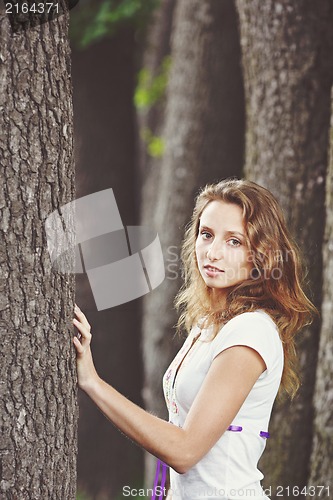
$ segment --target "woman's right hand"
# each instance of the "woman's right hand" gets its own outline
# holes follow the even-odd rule
[[[75,311],[76,318],[73,319],[73,323],[79,331],[80,335],[80,339],[74,335],[73,341],[76,351],[77,370],[78,384],[81,389],[85,390],[92,386],[99,378],[94,365],[90,345],[92,336],[91,333],[91,327],[86,317],[75,303],[74,313]]]

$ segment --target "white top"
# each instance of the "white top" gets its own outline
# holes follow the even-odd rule
[[[172,500],[219,499],[240,499],[249,498],[253,500],[269,498],[265,495],[260,483],[264,475],[257,469],[257,464],[266,446],[266,438],[260,436],[260,431],[267,432],[273,404],[280,385],[284,362],[283,348],[276,324],[267,313],[262,310],[251,312],[245,312],[233,318],[224,325],[215,338],[211,341],[211,328],[202,330],[200,336],[191,349],[192,340],[200,333],[200,328],[196,327],[192,329],[184,344],[168,368],[163,378],[164,393],[169,413],[169,421],[181,427],[184,423],[187,415],[214,358],[225,349],[235,345],[244,345],[255,349],[265,361],[267,369],[258,378],[231,425],[242,426],[241,433],[227,430],[205,456],[185,474],[179,474],[170,468],[170,485],[172,492]],[[181,364],[177,375],[177,368]]]

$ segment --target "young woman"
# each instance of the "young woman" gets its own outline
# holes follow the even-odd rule
[[[169,413],[169,423],[153,415],[128,400],[98,376],[93,363],[90,347],[91,337],[90,326],[84,315],[76,306],[74,324],[81,334],[81,340],[74,338],[77,355],[78,383],[108,418],[127,436],[169,466],[171,487],[168,496],[174,500],[267,498],[260,484],[263,475],[256,467],[265,447],[272,406],[279,391],[293,398],[300,384],[296,369],[295,334],[310,321],[316,310],[301,288],[301,268],[298,250],[288,233],[282,212],[276,200],[268,190],[250,181],[227,179],[216,184],[206,186],[198,196],[192,219],[186,233],[182,254],[184,269],[184,285],[176,299],[176,304],[181,310],[179,327],[186,327],[189,334],[183,346],[167,370],[163,379],[164,391]]]

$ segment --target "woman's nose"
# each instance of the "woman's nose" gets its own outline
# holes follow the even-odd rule
[[[216,243],[212,243],[208,249],[206,254],[209,261],[216,261],[221,259],[223,256],[223,251],[221,247],[222,246],[217,246]]]

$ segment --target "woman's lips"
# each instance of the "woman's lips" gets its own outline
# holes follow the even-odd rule
[[[218,276],[219,275],[224,272],[224,271],[220,269],[215,267],[215,266],[206,265],[205,267],[204,265],[204,270],[207,276],[212,277]]]

